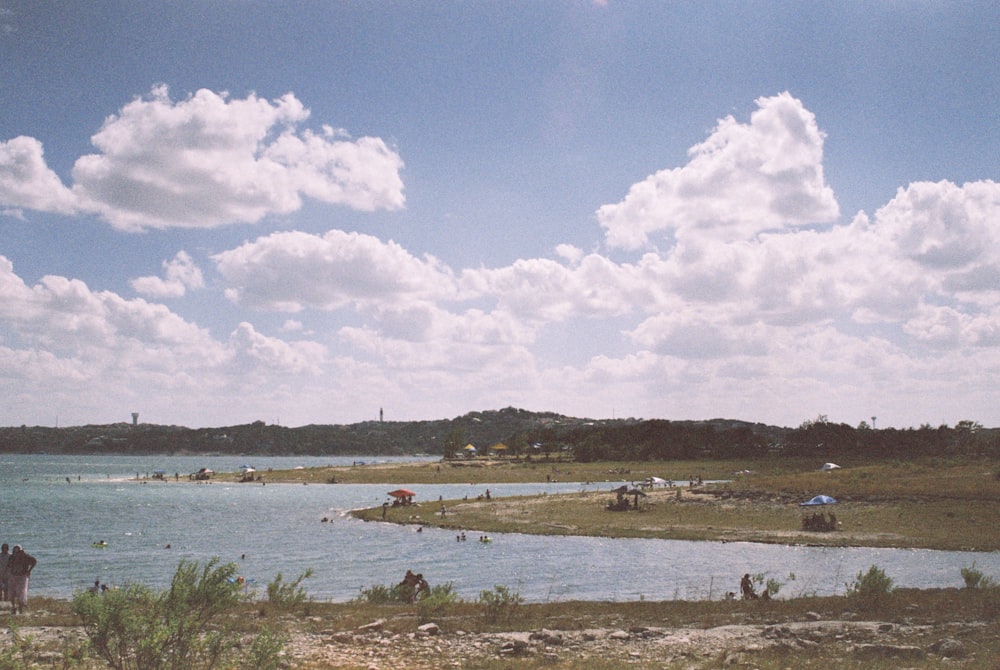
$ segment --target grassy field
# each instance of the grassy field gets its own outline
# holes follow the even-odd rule
[[[388,468],[394,484],[452,480],[456,473],[479,475],[457,481],[500,483],[545,477],[565,481],[608,481],[609,492],[466,500],[427,501],[422,506],[389,508],[385,520],[478,531],[699,540],[734,540],[794,544],[901,547],[985,551],[1000,550],[1000,479],[991,463],[974,461],[869,464],[822,473],[811,463],[763,461],[746,467],[752,474],[733,477],[735,463],[703,462],[664,463],[538,464],[506,464],[455,467],[437,464]],[[647,490],[638,507],[627,512],[609,512],[606,505],[614,499],[610,484],[670,472],[712,479],[733,478],[726,483],[693,488],[685,485]],[[831,532],[803,531],[802,516],[815,510],[797,504],[819,493],[835,496],[840,502],[819,511],[836,514],[839,528]],[[358,511],[360,519],[382,520],[382,508]]]

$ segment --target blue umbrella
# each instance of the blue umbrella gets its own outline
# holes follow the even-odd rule
[[[800,506],[812,506],[821,505],[832,504],[837,502],[837,500],[829,496],[825,495],[818,495],[806,502],[800,503]]]

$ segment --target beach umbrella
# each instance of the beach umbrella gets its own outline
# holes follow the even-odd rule
[[[403,498],[414,497],[416,493],[407,489],[397,489],[387,494],[396,498]]]
[[[658,484],[662,485],[666,485],[666,480],[662,478],[654,476],[646,478],[646,481],[649,485],[654,486]]]
[[[822,505],[833,504],[837,502],[837,500],[827,495],[817,495],[809,500],[800,504],[800,506],[818,506]]]
[[[830,471],[836,469],[841,469],[841,466],[834,463],[829,462],[824,464],[821,468],[821,470],[826,471]]]
[[[634,487],[627,490],[626,495],[634,496],[634,507],[638,510],[638,500],[639,496],[646,497],[647,494],[639,488]]]

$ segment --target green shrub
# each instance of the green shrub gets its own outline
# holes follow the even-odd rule
[[[511,591],[508,587],[501,585],[495,585],[493,590],[481,590],[477,601],[483,608],[483,614],[486,619],[493,622],[512,619],[516,613],[523,600],[519,593]]]
[[[417,606],[418,616],[423,623],[432,617],[441,616],[449,605],[459,601],[458,595],[454,591],[452,581],[447,583],[430,587],[430,593],[424,597],[417,600]]]
[[[284,611],[290,611],[298,608],[307,602],[308,598],[304,588],[301,583],[313,575],[312,569],[308,569],[290,583],[283,582],[283,576],[281,572],[277,573],[273,581],[269,582],[266,589],[269,606],[270,605]]]
[[[266,629],[254,636],[250,649],[241,657],[239,667],[255,670],[279,670],[286,667],[282,659],[281,653],[288,640],[288,636],[271,630]]]
[[[766,582],[766,588],[765,592],[767,593],[768,597],[773,598],[777,595],[783,585],[781,581],[775,578],[768,578]]]
[[[370,587],[361,587],[359,596],[354,600],[357,602],[362,602],[370,604],[385,604],[407,602],[407,600],[404,596],[403,589],[400,585],[374,585]]]
[[[231,626],[238,606],[249,598],[235,578],[237,566],[233,563],[220,565],[217,558],[200,567],[196,562],[181,561],[167,590],[159,593],[139,583],[101,593],[79,592],[73,597],[72,610],[82,621],[85,632],[97,654],[117,670],[157,670],[165,668],[207,669],[221,667],[240,667],[252,657],[255,667],[275,668],[277,655],[284,643],[280,637],[264,630],[254,642],[249,653],[242,649],[242,635]]]
[[[963,567],[960,571],[965,583],[966,588],[987,590],[996,588],[1000,586],[1000,582],[991,577],[986,575],[981,571],[976,568],[975,563],[970,567]]]
[[[784,584],[778,578],[768,578],[765,573],[756,573],[751,576],[751,581],[757,585],[756,591],[760,591],[762,598],[765,593],[768,599],[776,596]],[[794,579],[794,574],[790,574],[790,579]]]
[[[859,571],[852,583],[847,584],[847,594],[849,598],[853,598],[866,604],[877,604],[883,601],[893,589],[893,579],[887,576],[885,572],[873,564],[866,573]]]
[[[9,622],[10,644],[0,646],[0,670],[18,670],[33,665],[38,655],[39,649],[32,636],[22,636],[16,623]]]

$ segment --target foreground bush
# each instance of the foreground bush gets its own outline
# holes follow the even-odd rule
[[[250,597],[237,580],[235,563],[220,565],[217,558],[200,567],[196,562],[181,561],[168,590],[157,592],[143,585],[135,584],[101,593],[81,592],[74,596],[71,609],[82,621],[84,629],[95,652],[117,670],[202,669],[237,667],[273,669],[278,667],[278,654],[285,643],[281,637],[267,630],[259,632],[248,649],[243,648],[243,636],[233,625],[237,608]]]
[[[495,622],[512,619],[524,601],[519,592],[513,591],[503,585],[495,585],[493,590],[481,590],[477,601],[483,608],[483,615],[488,621]]]
[[[372,604],[384,604],[408,602],[408,596],[404,595],[403,587],[396,585],[373,585],[370,587],[362,587],[358,596],[354,601]]]
[[[893,588],[894,580],[881,569],[872,564],[867,573],[859,571],[852,583],[847,584],[847,594],[848,598],[854,599],[865,605],[876,606],[884,602]]]
[[[312,569],[308,569],[291,582],[284,582],[282,572],[277,573],[276,577],[267,586],[268,603],[274,608],[285,611],[292,611],[301,607],[309,602],[307,593],[301,583],[313,575]]]
[[[960,572],[963,578],[966,588],[988,590],[1000,587],[1000,582],[989,576],[985,575],[981,570],[977,569],[975,563],[970,567],[965,567],[961,568]]]
[[[429,593],[424,597],[417,600],[418,615],[421,621],[425,622],[434,617],[443,616],[449,606],[460,601],[459,597],[454,591],[452,582],[445,583],[431,587]]]

